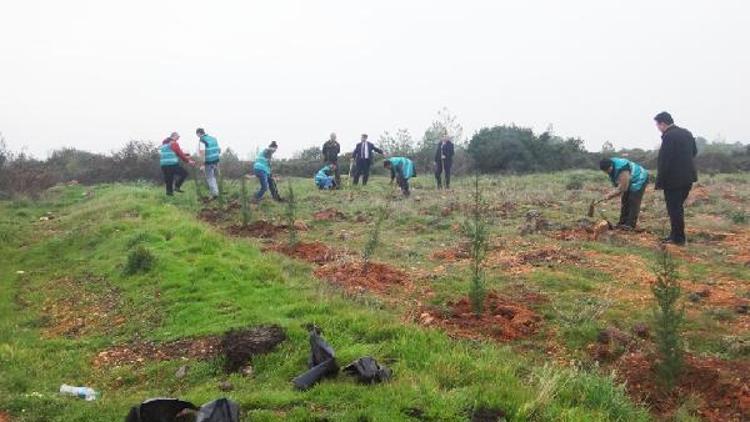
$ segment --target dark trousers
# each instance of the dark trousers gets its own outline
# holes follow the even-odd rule
[[[339,170],[337,159],[333,160],[330,160],[326,161],[326,164],[334,164],[335,166],[334,174],[334,178],[336,186],[337,189],[340,185],[341,187],[340,168]]]
[[[362,184],[365,185],[367,184],[369,177],[371,163],[370,160],[366,160],[358,159],[356,165],[354,173],[354,178],[353,182],[356,186],[359,182],[360,177],[362,177]]]
[[[187,171],[179,165],[172,165],[168,166],[163,166],[161,167],[164,177],[166,188],[166,195],[172,195],[174,189],[180,190],[181,187],[188,175]]]
[[[692,187],[692,185],[687,186],[687,187],[675,189],[664,189],[664,194],[667,210],[670,219],[671,229],[669,238],[673,241],[678,243],[682,243],[686,242],[684,216],[684,203],[687,198]]]
[[[409,180],[399,175],[397,177],[397,182],[402,191],[403,195],[408,197],[410,195],[409,184]]]
[[[435,176],[437,184],[437,188],[441,189],[443,185],[442,180],[442,176],[443,170],[445,173],[445,185],[446,189],[450,187],[451,171],[452,165],[452,160],[441,160],[436,162],[435,167]]]
[[[634,229],[636,227],[641,205],[642,199],[646,189],[647,184],[645,184],[639,191],[631,191],[629,190],[622,194],[621,201],[621,211],[618,225],[627,226]]]

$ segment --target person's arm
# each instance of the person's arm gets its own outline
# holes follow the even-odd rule
[[[669,164],[672,159],[672,146],[673,142],[670,135],[666,133],[663,137],[661,146],[659,151],[657,165],[657,174],[655,188],[657,190],[662,188],[664,177],[669,171]]]
[[[396,175],[395,166],[393,165],[391,165],[390,172],[391,173],[390,184],[393,184],[394,179],[395,181]]]
[[[193,160],[186,156],[182,150],[177,142],[173,142],[169,145],[173,151],[182,161],[187,163],[191,163],[194,161]]]
[[[339,155],[340,151],[340,145],[337,141],[332,147],[332,153],[337,156]]]
[[[446,158],[451,159],[454,155],[455,154],[454,145],[451,141],[448,145],[446,156]]]
[[[384,154],[383,150],[377,147],[373,144],[372,145],[372,151],[376,152],[382,155],[384,155]]]
[[[629,189],[631,173],[630,170],[622,170],[618,177],[617,183],[617,187],[604,196],[601,200],[597,201],[597,203],[605,202],[613,198],[621,195]]]

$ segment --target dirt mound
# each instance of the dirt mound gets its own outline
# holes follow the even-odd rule
[[[220,221],[225,218],[225,213],[220,209],[211,207],[207,207],[200,210],[198,214],[198,218],[209,223],[215,223]]]
[[[520,229],[520,233],[522,236],[536,233],[541,232],[548,230],[552,228],[552,224],[548,220],[543,217],[542,213],[537,210],[531,210],[526,213],[525,218],[525,222]]]
[[[208,337],[182,339],[166,343],[146,342],[138,342],[131,344],[112,347],[97,354],[93,361],[95,367],[111,366],[134,365],[142,364],[146,362],[180,359],[207,359],[216,355],[220,341],[219,336],[210,336]]]
[[[355,292],[369,291],[382,293],[394,286],[406,286],[410,284],[409,276],[402,271],[381,263],[370,263],[365,272],[361,262],[351,262],[340,265],[329,265],[321,267],[315,270],[316,277],[327,280],[333,284],[340,286],[348,291]]]
[[[10,422],[11,420],[10,416],[7,413],[0,411],[0,422]]]
[[[603,220],[595,222],[588,219],[580,219],[571,227],[563,227],[558,231],[550,234],[552,237],[558,240],[569,241],[577,240],[596,241],[614,227],[610,222]]]
[[[321,242],[315,242],[309,243],[303,242],[299,242],[291,248],[288,244],[275,245],[267,249],[295,258],[303,260],[308,262],[322,265],[322,264],[333,261],[337,256],[336,252]]]
[[[111,331],[125,322],[125,318],[119,311],[121,299],[116,289],[110,286],[106,280],[93,277],[89,277],[82,279],[74,279],[66,278],[53,281],[56,290],[66,292],[65,296],[58,298],[48,298],[44,303],[42,310],[45,328],[44,335],[48,337],[59,337],[78,338],[86,335]]]
[[[471,256],[470,255],[467,246],[462,245],[454,248],[442,249],[436,250],[430,255],[430,259],[437,261],[444,262],[454,262],[467,259]]]
[[[686,206],[698,205],[709,201],[709,194],[708,189],[704,186],[697,184],[691,189],[688,197],[685,202]]]
[[[268,238],[273,238],[287,229],[286,225],[276,225],[264,220],[259,220],[246,226],[240,225],[231,225],[227,230],[231,235],[245,237]]]
[[[469,297],[465,297],[455,302],[448,302],[449,311],[434,309],[423,312],[419,318],[420,322],[425,325],[437,325],[460,337],[471,338],[489,337],[503,341],[507,341],[530,336],[536,332],[542,318],[523,304],[491,291],[485,299],[484,312],[478,316],[474,313]]]
[[[269,352],[278,344],[287,338],[282,328],[275,326],[259,326],[229,331],[223,336],[210,336],[194,338],[188,338],[162,343],[146,341],[140,341],[130,344],[115,346],[98,353],[93,360],[94,367],[107,367],[129,365],[140,365],[150,362],[184,359],[206,360],[221,355],[226,357],[225,367],[232,370],[236,367],[241,369],[253,355]]]
[[[227,373],[238,372],[246,365],[253,356],[271,352],[275,347],[287,338],[285,331],[281,327],[274,325],[269,326],[262,326],[235,330],[231,330],[224,335],[219,345],[219,349],[225,358],[224,368]]]
[[[583,261],[582,257],[561,249],[553,248],[543,248],[536,250],[523,253],[518,256],[518,260],[520,264],[528,264],[534,266],[568,263],[579,263]]]
[[[689,355],[685,357],[685,368],[674,389],[670,393],[661,387],[654,366],[655,357],[640,353],[632,353],[620,359],[618,363],[618,376],[626,382],[628,393],[637,400],[642,401],[651,406],[653,411],[662,416],[670,416],[684,398],[692,396],[699,398],[698,413],[704,419],[710,421],[732,421],[749,420],[750,414],[750,364],[746,362],[728,361],[715,358],[700,358]]]
[[[347,219],[344,213],[334,208],[327,208],[329,209],[322,210],[314,213],[312,216],[314,221],[343,221]]]

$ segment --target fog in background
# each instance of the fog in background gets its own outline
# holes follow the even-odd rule
[[[173,130],[181,132],[183,148],[196,149],[195,127],[201,126],[244,158],[272,140],[279,141],[281,157],[322,142],[334,130],[347,151],[365,131],[375,140],[384,131],[405,127],[418,139],[443,106],[455,114],[469,137],[482,126],[513,123],[543,131],[551,124],[558,135],[582,137],[591,151],[610,141],[617,147],[656,147],[660,139],[651,119],[658,111],[670,110],[678,123],[711,140],[750,141],[747,119],[750,108],[750,3],[738,0],[700,1],[581,1],[438,1],[434,0],[322,1],[82,1],[1,0],[0,5],[0,128],[11,150],[24,150],[40,157],[63,145],[104,153],[120,147],[131,138],[159,142]]]

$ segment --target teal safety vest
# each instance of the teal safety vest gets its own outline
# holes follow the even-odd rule
[[[176,153],[172,150],[171,146],[171,142],[163,144],[160,148],[160,164],[162,167],[166,166],[170,166],[179,164],[179,158]]]
[[[630,168],[630,180],[629,191],[640,191],[648,181],[648,171],[641,166],[629,160],[622,158],[611,158],[613,165],[613,170],[610,174],[610,179],[615,187],[617,186],[617,181],[621,172],[629,166]]]
[[[392,168],[396,173],[401,175],[404,179],[408,179],[416,175],[414,166],[412,160],[404,157],[392,157],[388,159],[391,163]]]
[[[255,171],[262,171],[270,175],[271,173],[271,169],[270,158],[267,157],[268,150],[266,149],[255,159],[253,167]]]
[[[221,150],[216,139],[209,135],[203,135],[200,139],[205,145],[205,164],[213,164],[219,162]]]
[[[315,183],[319,185],[323,183],[330,175],[329,171],[331,173],[332,169],[330,165],[326,165],[317,172],[314,178]]]

